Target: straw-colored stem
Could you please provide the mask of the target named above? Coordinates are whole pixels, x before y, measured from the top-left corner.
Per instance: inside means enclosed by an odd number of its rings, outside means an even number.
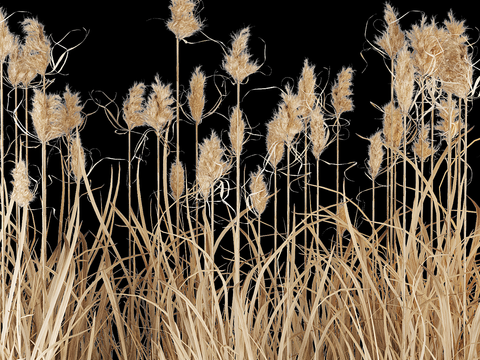
[[[42,208],[42,226],[41,249],[41,258],[42,274],[42,278],[45,279],[46,254],[47,234],[47,212],[46,208],[47,204],[47,199],[46,176],[46,142],[42,141],[41,145],[42,157],[42,198],[41,202]]]
[[[240,186],[240,148],[237,143],[235,154],[236,156],[236,221],[234,241],[234,282],[235,286],[239,285],[240,279],[240,211],[241,207]],[[240,116],[241,112],[237,110],[236,134],[240,134]],[[237,82],[237,109],[240,110],[240,82]]]
[[[406,250],[407,246],[406,225],[407,220],[406,217],[406,174],[407,144],[406,131],[407,133],[407,126],[406,122],[407,114],[403,113],[402,115],[403,121],[403,202],[402,206],[403,218],[403,230],[402,259],[403,263],[402,268],[402,354],[402,358],[405,358],[407,349],[406,333],[407,329],[406,330],[407,322],[405,317],[406,315],[406,271],[406,256],[407,258]]]
[[[179,98],[179,40],[177,36],[176,39],[176,145],[177,159],[180,160],[180,138],[179,134],[180,130],[180,122],[179,103],[180,99]]]
[[[62,239],[63,229],[63,216],[65,209],[65,177],[65,171],[63,153],[61,143],[59,146],[60,155],[62,183],[62,190],[61,201],[59,218],[58,235],[57,243],[60,244]]]
[[[288,144],[287,149],[287,193],[286,218],[286,238],[288,238],[290,234],[290,154],[291,146],[292,145]]]
[[[4,263],[6,247],[6,229],[5,224],[7,220],[4,214],[5,214],[4,181],[5,181],[4,162],[4,119],[3,96],[3,61],[0,61],[0,164],[1,168],[0,191],[0,210],[3,216],[2,217],[1,226],[2,231],[1,246],[1,269],[1,273],[2,279],[6,278],[5,274],[6,268]],[[5,285],[5,281],[2,281],[2,310],[5,305],[5,296],[6,292]],[[2,354],[2,359],[4,358]]]
[[[447,253],[449,253],[451,244],[450,245],[451,236],[450,232],[451,226],[451,220],[452,202],[453,198],[451,192],[451,186],[452,188],[451,179],[451,169],[452,159],[451,155],[452,145],[452,132],[451,128],[453,111],[449,111],[448,125],[447,142],[447,201],[446,224],[446,229]],[[450,92],[448,95],[448,104],[452,104],[452,95]]]
[[[340,116],[338,113],[336,116],[336,204],[336,211],[338,214],[339,208],[339,200],[340,178],[340,174],[339,170],[340,160],[340,148],[339,144],[340,130]],[[341,237],[337,230],[336,237],[337,248],[340,253],[340,256],[344,255],[343,254],[343,250],[341,242]]]

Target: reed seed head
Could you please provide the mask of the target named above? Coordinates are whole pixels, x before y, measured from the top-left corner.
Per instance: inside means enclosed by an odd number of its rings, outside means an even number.
[[[328,140],[329,135],[327,127],[324,120],[324,116],[319,106],[316,106],[311,113],[310,128],[311,133],[310,136],[312,144],[312,152],[317,161],[327,146]]]
[[[378,45],[384,50],[391,59],[394,59],[398,51],[404,46],[405,40],[405,34],[401,29],[398,22],[398,14],[396,10],[390,4],[386,3],[384,11],[384,19],[386,27],[385,31],[383,32],[381,36],[375,38],[375,43]]]
[[[258,70],[260,66],[250,60],[251,55],[249,53],[247,44],[250,34],[250,30],[248,27],[241,30],[237,33],[233,35],[232,47],[223,62],[223,67],[232,77],[235,81],[235,83],[241,83],[244,79]]]
[[[167,28],[174,33],[177,39],[182,40],[193,35],[195,33],[201,30],[203,26],[202,21],[195,15],[194,10],[197,4],[197,0],[171,0],[171,5],[168,7],[171,11],[171,17],[167,23]]]
[[[302,102],[299,96],[292,93],[292,90],[287,84],[285,92],[282,92],[282,100],[277,111],[274,116],[274,119],[278,119],[283,139],[288,146],[291,145],[296,135],[303,130],[303,124],[301,114],[301,108]]]
[[[400,109],[396,107],[390,102],[384,106],[383,111],[384,120],[383,121],[383,134],[386,144],[391,147],[398,149],[400,145],[403,138],[403,122],[402,115]]]
[[[432,147],[430,143],[430,124],[424,124],[423,128],[420,129],[418,136],[413,146],[413,151],[415,155],[419,158],[419,160],[423,162],[427,160],[429,156],[433,155],[435,151]]]
[[[44,77],[46,73],[46,70],[50,62],[51,52],[51,45],[50,41],[46,36],[44,32],[44,26],[35,19],[27,18],[22,23],[23,31],[27,34],[23,50],[28,57],[28,61],[31,61],[31,66],[35,69],[37,73]]]
[[[350,88],[352,84],[353,69],[349,67],[347,68],[343,67],[338,76],[337,80],[332,89],[332,104],[338,117],[339,115],[345,112],[352,111],[353,109],[353,103],[350,97],[353,93]]]
[[[308,63],[308,59],[305,59],[301,77],[298,83],[298,94],[302,103],[301,106],[302,115],[304,118],[308,117],[312,110],[315,102],[315,97],[316,77],[314,73],[314,67]]]
[[[381,166],[383,159],[384,154],[382,138],[381,137],[382,131],[379,131],[370,137],[370,143],[368,153],[369,153],[368,170],[370,175],[374,180],[378,176]]]
[[[31,59],[30,59],[33,55],[28,54],[24,49],[24,46],[21,45],[18,36],[14,36],[14,45],[9,57],[8,76],[10,83],[14,86],[18,86],[21,82],[26,88],[38,73],[33,67]]]
[[[197,171],[197,181],[199,185],[201,195],[206,199],[207,199],[210,192],[215,183],[227,172],[228,168],[227,162],[223,160],[224,154],[224,150],[221,144],[220,138],[212,131],[211,137],[200,144],[200,152]]]
[[[46,143],[65,134],[65,129],[61,122],[61,117],[62,101],[60,96],[55,94],[46,94],[37,89],[34,89],[33,105],[33,109],[31,112],[33,123],[35,130],[39,139],[42,143]]]
[[[346,223],[347,225],[347,218],[346,207],[345,203],[342,203],[337,205],[337,217],[336,221],[337,225],[336,224],[337,230],[337,232],[341,238],[347,229]]]
[[[197,67],[192,75],[190,82],[190,92],[188,95],[189,106],[192,118],[198,126],[201,123],[202,119],[205,102],[204,90],[205,86],[206,79],[205,74],[201,70],[201,66]]]
[[[143,103],[144,101],[143,96],[145,89],[145,85],[142,83],[135,83],[129,90],[129,94],[127,98],[123,104],[123,117],[127,125],[128,130],[131,130],[136,127],[140,126],[144,124],[144,118],[143,114],[144,110]]]
[[[239,107],[235,106],[232,111],[230,118],[230,124],[229,135],[232,146],[232,149],[235,155],[240,155],[242,151],[244,141],[245,123],[243,119],[243,114]]]
[[[184,167],[177,157],[176,161],[172,164],[170,174],[170,185],[172,192],[172,194],[175,200],[179,200],[183,193],[185,188]]]
[[[157,74],[155,81],[152,85],[153,92],[149,96],[145,109],[142,114],[146,124],[152,127],[156,132],[158,136],[174,117],[174,112],[172,105],[174,102],[170,84],[164,85],[159,79]]]
[[[80,127],[84,119],[81,113],[83,108],[82,104],[81,106],[79,93],[72,93],[67,85],[65,93],[63,95],[63,105],[60,109],[60,124],[64,127],[63,132],[67,134],[73,132],[76,127]]]
[[[0,9],[0,62],[4,62],[6,58],[13,50],[15,45],[14,42],[14,37],[10,31],[7,24],[7,20],[5,18],[5,13],[1,7]]]
[[[276,168],[283,157],[284,153],[284,134],[282,130],[279,118],[275,118],[271,122],[267,124],[267,135],[266,142],[268,155],[268,159],[273,168]]]
[[[268,191],[267,187],[262,170],[259,166],[256,172],[251,173],[250,178],[250,185],[251,197],[253,208],[259,217],[263,213],[266,208],[268,197]]]
[[[70,171],[73,177],[77,181],[81,181],[82,177],[83,177],[82,172],[82,168],[85,167],[85,155],[84,150],[81,144],[80,138],[75,137],[71,137],[69,146],[70,160]]]
[[[12,172],[13,181],[12,182],[13,186],[13,190],[11,194],[11,199],[17,203],[21,207],[25,207],[33,200],[34,196],[30,189],[30,181],[26,167],[25,162],[21,159],[16,165]]]
[[[444,53],[439,65],[439,77],[442,82],[442,87],[445,92],[456,95],[461,98],[466,98],[472,85],[473,68],[471,55],[468,51],[468,38],[465,33],[464,21],[460,22],[454,19],[453,15],[450,11],[449,18],[444,23],[448,31],[448,35],[443,43]]]
[[[443,45],[447,32],[443,29],[439,29],[433,20],[428,24],[425,16],[423,16],[419,25],[413,25],[411,31],[407,32],[407,36],[414,51],[413,54],[413,63],[417,72],[423,76],[433,76],[437,73],[440,60],[444,52]]]
[[[454,100],[449,97],[448,100],[441,100],[439,105],[437,103],[437,112],[440,118],[442,119],[439,124],[435,127],[437,131],[439,131],[442,138],[446,140],[450,139],[451,140],[459,134],[461,125],[460,123],[459,116],[460,112]]]
[[[406,46],[397,53],[395,71],[395,81],[394,86],[399,106],[403,114],[407,114],[411,107],[414,91],[414,77],[415,73],[413,63],[412,55]]]

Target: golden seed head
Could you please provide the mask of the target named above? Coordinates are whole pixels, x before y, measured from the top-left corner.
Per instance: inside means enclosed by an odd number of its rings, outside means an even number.
[[[241,83],[244,79],[258,70],[260,66],[257,65],[256,62],[251,62],[247,44],[250,34],[250,29],[247,27],[233,35],[232,47],[227,55],[226,55],[222,65],[225,70],[230,74],[235,81],[235,83]]]
[[[201,70],[201,66],[197,67],[192,75],[190,82],[190,92],[188,95],[189,106],[192,118],[197,124],[201,124],[205,102],[204,90],[206,79],[205,74]]]
[[[51,46],[50,41],[46,36],[44,32],[44,26],[35,19],[27,18],[22,22],[23,30],[27,35],[23,49],[29,61],[38,74],[45,76],[47,68],[50,62],[51,52]]]
[[[145,86],[143,83],[135,83],[129,90],[129,94],[127,98],[123,104],[123,117],[126,123],[129,130],[144,124],[144,118],[143,114],[144,110],[143,105],[144,100],[143,97]]]
[[[381,137],[382,131],[379,131],[370,137],[370,143],[368,153],[369,153],[368,168],[369,173],[373,180],[377,177],[380,170],[381,164],[383,160],[384,152],[383,147],[383,143]]]
[[[300,98],[301,102],[301,111],[304,118],[308,117],[313,108],[315,101],[316,77],[314,73],[314,67],[308,63],[308,59],[305,59],[301,77],[298,83],[298,94]]]
[[[251,197],[253,208],[259,217],[263,213],[266,208],[268,196],[268,192],[267,187],[262,170],[259,166],[255,173],[251,173],[250,178],[250,185]]]
[[[34,88],[33,107],[31,114],[34,127],[38,137],[41,142],[44,143],[48,142],[65,134],[61,121],[61,113],[62,105],[61,96],[54,94],[45,94],[41,91]]]
[[[433,155],[435,151],[431,146],[430,141],[430,124],[424,124],[423,128],[419,130],[418,136],[413,146],[413,151],[415,155],[419,158],[419,160],[423,162],[427,160],[428,157]]]
[[[403,114],[407,114],[411,107],[414,91],[414,77],[415,73],[413,63],[412,55],[405,45],[397,54],[395,69],[395,80],[394,87],[400,109],[402,110]]]
[[[287,85],[285,92],[282,92],[282,100],[277,111],[274,116],[274,119],[278,119],[283,139],[288,146],[291,145],[296,135],[303,130],[303,124],[301,114],[301,107],[302,103],[300,97],[292,93],[292,89]]]
[[[450,137],[450,140],[454,138],[459,134],[461,125],[459,118],[460,111],[455,102],[455,101],[450,98],[447,100],[441,100],[439,105],[437,103],[437,112],[441,119],[440,123],[434,128],[440,132],[441,136],[446,140]]]
[[[172,194],[175,200],[179,200],[182,195],[184,191],[185,187],[184,168],[182,163],[178,159],[172,164],[170,174],[170,185],[172,192]]]
[[[383,109],[384,116],[383,127],[383,134],[386,144],[391,147],[399,149],[403,136],[403,122],[402,115],[400,109],[396,107],[390,101]]]
[[[197,181],[199,185],[200,191],[205,200],[207,199],[210,192],[215,183],[227,172],[228,168],[227,162],[223,160],[224,150],[221,144],[220,138],[212,131],[211,137],[200,144],[200,152],[197,171]]]
[[[282,130],[279,118],[275,118],[271,122],[267,124],[267,135],[266,142],[268,155],[268,159],[273,168],[277,168],[276,167],[283,157],[284,153],[284,134]]]
[[[311,133],[310,136],[312,143],[312,152],[315,158],[318,160],[320,156],[326,148],[328,142],[329,132],[324,120],[324,116],[319,106],[316,106],[311,113],[310,128]]]
[[[63,105],[60,109],[60,123],[63,128],[63,132],[67,134],[73,132],[76,127],[80,127],[84,119],[81,114],[83,107],[80,103],[79,93],[72,93],[67,85],[65,93],[63,95]]]
[[[343,203],[337,205],[337,217],[336,221],[337,233],[338,233],[341,238],[347,229],[346,223],[347,225],[347,218],[346,205]]]
[[[13,190],[11,194],[11,199],[17,203],[20,207],[24,207],[28,205],[33,199],[33,193],[29,190],[30,185],[30,181],[26,167],[25,162],[20,160],[16,165],[12,172],[13,181],[12,182],[13,186]]]
[[[375,37],[375,43],[381,47],[388,55],[391,59],[395,58],[398,51],[404,46],[405,40],[405,35],[400,28],[398,21],[398,15],[395,9],[391,5],[387,3],[385,6],[384,17],[386,28],[380,37]]]
[[[231,112],[230,119],[230,124],[229,135],[232,146],[232,149],[235,155],[240,155],[242,151],[244,141],[245,123],[243,119],[243,114],[241,110],[236,105]]]
[[[145,109],[142,114],[146,124],[154,128],[158,136],[160,134],[168,123],[174,119],[174,111],[172,107],[174,100],[172,96],[172,92],[169,84],[165,85],[160,82],[158,75],[155,78],[155,83],[152,84],[153,93],[150,94]]]
[[[350,97],[353,93],[350,88],[352,84],[353,69],[349,67],[347,68],[343,68],[338,75],[337,80],[332,88],[332,104],[338,117],[342,113],[354,110],[353,109],[353,103]]]
[[[442,88],[445,92],[456,95],[461,98],[466,98],[468,95],[472,86],[473,67],[472,56],[468,50],[468,38],[465,33],[464,21],[460,22],[455,20],[452,13],[450,11],[449,19],[444,22],[448,32],[446,39],[443,43],[444,52],[439,65],[439,69],[438,73],[439,77],[442,82]]]
[[[8,76],[10,83],[14,86],[18,86],[21,82],[26,88],[38,73],[34,68],[31,58],[35,55],[28,54],[24,46],[20,45],[19,37],[15,35],[14,40],[14,46],[10,54],[9,59],[8,72]]]
[[[82,173],[82,169],[85,165],[85,155],[84,150],[81,144],[80,138],[75,137],[71,137],[69,146],[70,158],[70,171],[73,176],[75,180],[81,181],[82,177],[83,177]]]
[[[7,20],[5,20],[5,14],[2,7],[0,10],[0,60],[1,62],[5,61],[6,57],[13,51],[15,45],[14,41],[14,37],[10,31],[7,24]]]
[[[171,11],[171,17],[167,23],[167,28],[174,33],[176,37],[180,40],[182,40],[192,35],[201,29],[203,25],[200,19],[194,13],[194,9],[197,4],[197,0],[171,0],[171,5],[168,7]]]

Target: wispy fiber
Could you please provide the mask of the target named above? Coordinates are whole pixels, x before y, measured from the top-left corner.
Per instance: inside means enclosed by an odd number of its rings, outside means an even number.
[[[144,110],[142,114],[146,124],[152,127],[156,131],[157,135],[161,133],[167,124],[174,119],[174,111],[172,107],[174,100],[172,96],[172,92],[169,84],[163,84],[159,79],[158,74],[155,78],[155,82],[151,84],[153,92],[150,93]],[[137,106],[139,113],[141,112],[140,107]]]
[[[224,155],[224,150],[221,144],[220,138],[212,131],[210,138],[205,140],[202,144],[199,145],[200,151],[197,173],[197,181],[199,185],[200,191],[205,200],[207,199],[212,187],[227,171],[228,163],[223,159]]]
[[[245,122],[243,119],[243,114],[241,110],[236,106],[232,110],[230,117],[230,121],[229,136],[234,154],[241,154],[244,142]]]
[[[171,11],[171,17],[167,23],[167,28],[174,33],[176,37],[180,40],[182,40],[192,35],[201,29],[203,26],[202,22],[198,16],[194,12],[195,6],[197,5],[197,1],[193,0],[171,0],[171,5],[168,7]]]
[[[380,170],[384,155],[383,144],[381,137],[381,131],[379,131],[370,137],[370,143],[368,152],[369,156],[368,165],[368,169],[370,176],[374,179],[377,177]]]
[[[30,188],[30,181],[24,160],[18,162],[12,172],[13,182],[12,180],[13,190],[11,196],[12,201],[15,201],[20,207],[24,207],[28,205],[32,201],[34,196]]]
[[[61,118],[62,100],[60,96],[55,94],[45,94],[41,91],[37,89],[34,89],[33,109],[31,112],[34,128],[39,139],[42,143],[46,143],[65,134],[65,129],[61,122]]]
[[[375,38],[375,43],[381,47],[387,54],[392,60],[395,57],[398,51],[404,46],[405,40],[405,34],[401,29],[398,22],[398,13],[390,4],[386,3],[384,13],[385,29],[382,33],[382,35]]]
[[[226,55],[222,65],[225,70],[230,74],[235,81],[235,83],[241,83],[245,78],[254,73],[259,69],[259,65],[250,61],[251,54],[250,56],[248,49],[248,41],[250,34],[250,30],[248,27],[241,30],[237,33],[233,35],[232,47],[227,55]]]
[[[253,208],[259,217],[263,213],[266,208],[268,197],[268,191],[266,182],[265,182],[263,173],[261,168],[258,167],[257,171],[251,173],[250,178],[250,184],[251,200]]]
[[[142,83],[135,83],[129,90],[129,94],[123,104],[123,118],[125,121],[129,130],[131,130],[136,127],[144,125],[144,118],[142,114],[144,110],[143,103],[144,101],[143,96],[145,89],[145,85]]]
[[[190,83],[190,91],[188,95],[188,99],[191,116],[196,123],[200,124],[202,120],[203,112],[205,104],[205,98],[204,91],[206,79],[205,74],[201,71],[201,67],[199,65],[194,71],[191,78]]]

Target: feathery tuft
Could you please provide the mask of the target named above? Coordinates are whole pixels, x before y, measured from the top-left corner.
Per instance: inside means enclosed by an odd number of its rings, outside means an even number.
[[[192,35],[200,30],[203,26],[201,21],[194,13],[194,9],[198,1],[186,0],[171,0],[171,5],[168,7],[171,11],[171,17],[167,23],[167,28],[174,33],[176,37],[180,40],[182,40]]]
[[[53,94],[45,94],[41,91],[34,88],[33,109],[31,113],[34,127],[38,137],[42,143],[46,143],[65,134],[64,129],[60,120],[60,113],[62,106],[61,96]]]
[[[30,181],[24,160],[18,162],[12,172],[13,181],[12,182],[13,186],[13,190],[11,194],[11,199],[17,203],[20,207],[24,207],[28,205],[33,199],[33,193],[29,190],[30,185]]]
[[[129,130],[131,130],[136,127],[144,125],[144,121],[143,112],[144,111],[143,104],[144,100],[143,97],[145,86],[143,83],[135,83],[129,90],[129,94],[127,98],[123,104],[123,117],[126,123]]]
[[[60,109],[60,123],[63,128],[63,132],[68,134],[72,132],[76,127],[80,127],[84,119],[81,113],[83,107],[80,103],[80,98],[79,93],[72,93],[67,85],[65,93],[63,95],[63,105]]]
[[[353,69],[349,67],[347,68],[343,67],[338,76],[337,80],[332,88],[332,104],[338,117],[342,113],[354,110],[353,109],[353,103],[350,97],[353,94],[350,88],[352,84]]]
[[[318,160],[320,156],[326,148],[328,141],[329,134],[328,129],[325,123],[323,114],[320,107],[316,106],[311,113],[310,128],[311,133],[310,136],[312,144],[312,152],[315,158]]]
[[[395,58],[398,51],[404,46],[405,42],[405,35],[401,29],[398,23],[398,15],[395,9],[391,5],[387,3],[385,6],[384,17],[386,28],[381,37],[376,37],[375,42],[378,45],[386,52],[391,59]]]
[[[413,63],[412,55],[405,45],[398,53],[396,58],[395,75],[395,81],[394,86],[399,106],[403,114],[407,114],[411,107],[414,91],[414,77],[415,73]]]
[[[314,67],[308,63],[308,59],[305,59],[301,77],[298,83],[298,95],[301,101],[301,112],[303,117],[305,118],[309,116],[313,108],[315,100],[316,77],[314,73]]]
[[[44,32],[44,26],[35,19],[27,18],[22,22],[23,30],[27,35],[23,49],[26,56],[29,56],[29,61],[31,61],[32,66],[38,74],[45,78],[46,70],[50,62],[51,54],[51,45],[50,41],[46,36]]]
[[[205,102],[204,90],[206,79],[205,74],[201,70],[201,66],[197,67],[192,75],[190,82],[190,91],[188,95],[189,106],[192,118],[197,124],[201,124]]]
[[[232,151],[233,149],[234,154],[241,154],[243,146],[244,140],[245,123],[243,119],[243,114],[241,110],[236,105],[232,111],[230,118],[230,124],[229,135],[232,146]]]
[[[285,92],[282,92],[282,100],[277,111],[274,116],[274,119],[278,119],[281,133],[283,139],[288,146],[291,145],[296,135],[303,130],[303,123],[301,117],[301,100],[298,95],[293,94],[291,89],[287,84]]]
[[[248,27],[243,29],[233,36],[232,48],[226,56],[223,62],[223,67],[232,77],[235,81],[235,83],[241,83],[244,79],[258,70],[260,66],[257,65],[256,62],[251,62],[247,44],[250,34],[250,30]]]
[[[85,155],[84,150],[81,144],[80,138],[75,137],[71,137],[69,146],[70,158],[70,171],[72,175],[75,180],[81,181],[82,177],[83,177],[82,173],[82,169],[85,165]]]
[[[228,170],[228,164],[223,160],[224,150],[221,144],[220,138],[212,131],[211,137],[200,144],[200,152],[197,171],[197,181],[199,185],[200,191],[205,200],[207,199],[212,187]]]
[[[267,124],[267,135],[266,142],[268,155],[268,159],[273,168],[277,168],[276,167],[283,157],[284,153],[284,135],[281,126],[279,118],[275,118],[271,122]]]
[[[423,162],[427,160],[429,156],[432,156],[435,152],[430,143],[430,125],[425,123],[423,127],[419,133],[417,139],[413,145],[413,151],[416,156]]]
[[[0,9],[0,62],[4,62],[6,58],[14,49],[15,44],[14,41],[14,37],[10,31],[7,24],[7,20],[5,20],[5,14],[2,7]]]
[[[401,112],[399,108],[392,104],[392,102],[390,102],[383,107],[383,114],[384,118],[383,123],[383,133],[386,144],[391,147],[399,149],[403,136],[403,125]]]
[[[178,159],[172,164],[170,174],[170,185],[172,192],[172,194],[175,200],[179,200],[182,195],[184,191],[185,187],[184,168],[182,163]]]
[[[154,93],[150,93],[145,109],[142,114],[146,124],[152,127],[156,132],[158,136],[174,117],[174,111],[171,105],[175,102],[172,96],[172,92],[170,88],[170,84],[165,85],[160,82],[158,75],[155,78],[155,83],[151,84]]]
[[[370,143],[368,153],[369,153],[368,168],[369,173],[373,180],[377,177],[380,170],[381,164],[383,160],[384,152],[383,147],[383,143],[381,137],[382,131],[379,131],[370,137]]]
[[[253,208],[259,217],[263,213],[266,208],[268,197],[268,192],[266,183],[264,179],[264,176],[260,167],[258,167],[257,172],[251,173],[250,178],[250,185],[251,197]]]

